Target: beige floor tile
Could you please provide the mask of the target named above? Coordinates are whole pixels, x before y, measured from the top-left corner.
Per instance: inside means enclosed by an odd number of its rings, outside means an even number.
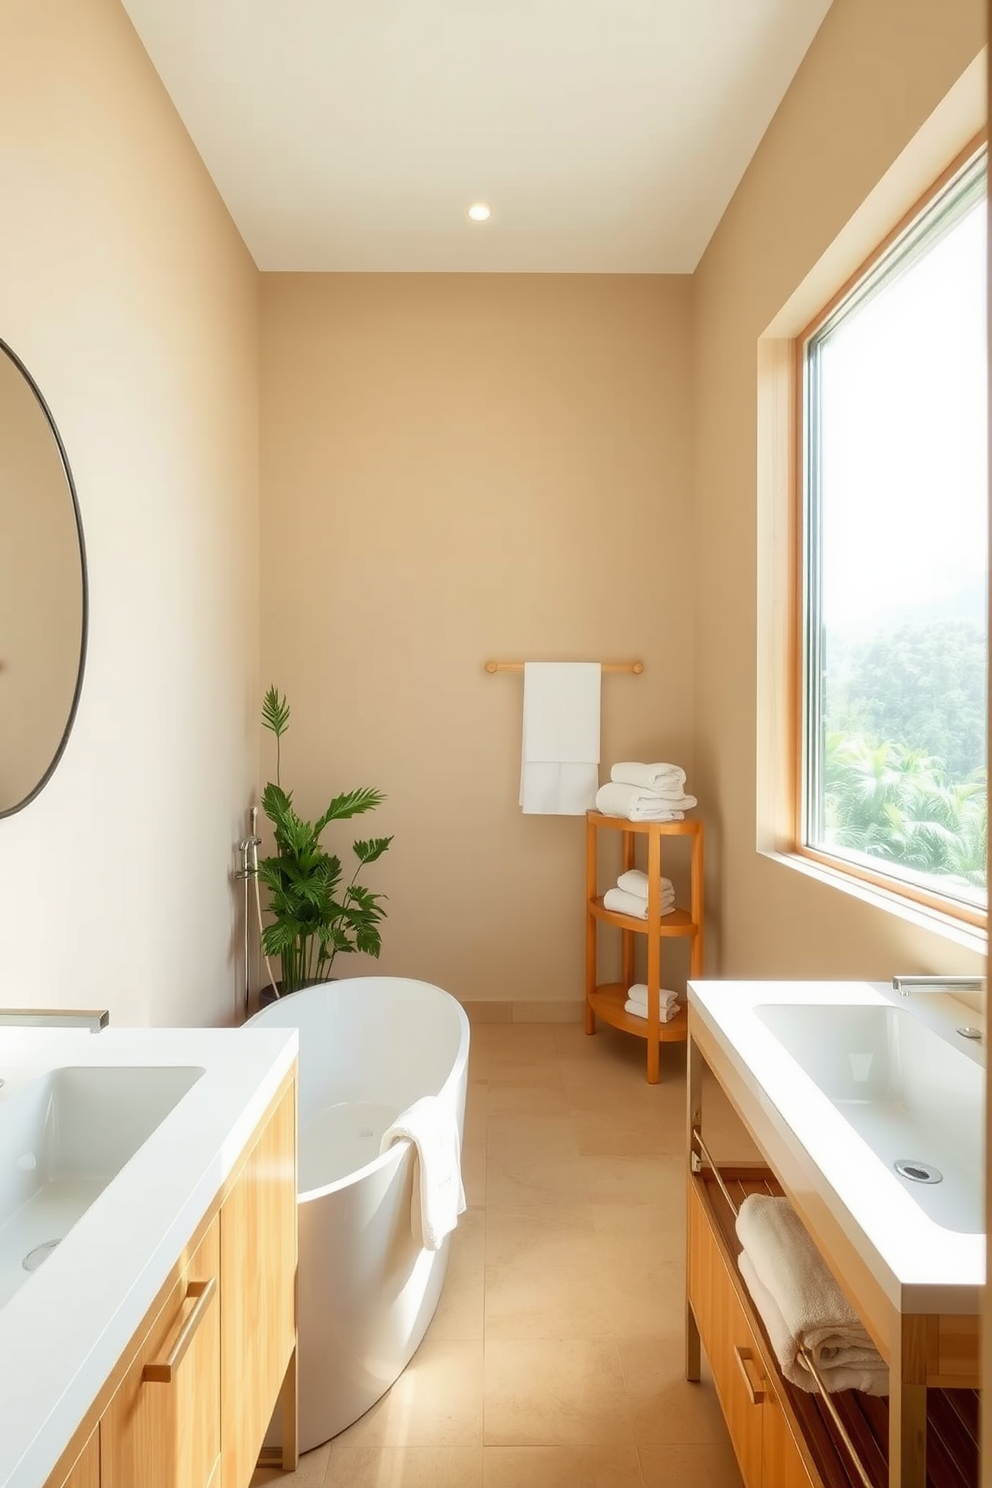
[[[487,1266],[485,1298],[485,1336],[487,1345],[494,1339],[600,1338],[616,1331],[630,1332],[639,1328],[653,1331],[670,1329],[684,1314],[682,1268],[657,1262],[630,1270],[598,1255],[594,1238],[585,1241],[585,1258],[562,1261],[551,1271],[520,1265],[497,1273]]]
[[[732,1450],[728,1445],[723,1447],[709,1446],[681,1446],[639,1447],[638,1451],[645,1488],[742,1488],[742,1482]]]
[[[689,1384],[684,1377],[684,1334],[679,1320],[673,1318],[672,1327],[659,1333],[618,1338],[617,1343],[634,1422],[635,1440],[639,1446],[696,1445],[727,1446],[728,1435],[711,1376],[704,1359],[701,1381]]]
[[[283,1485],[287,1488],[323,1488],[329,1452],[329,1444],[325,1444],[300,1457],[297,1471],[292,1474],[285,1474],[277,1469],[258,1469],[252,1479],[250,1488],[263,1488],[263,1485],[276,1484]]]
[[[656,1157],[660,1155],[661,1124],[652,1110],[646,1105],[630,1110],[580,1113],[571,1117],[580,1156],[625,1157]]]
[[[538,1054],[549,1057],[556,1056],[555,1031],[560,1025],[532,1023],[515,1024],[495,1024],[479,1025],[471,1030],[471,1045],[500,1056],[531,1057]]]
[[[490,1117],[501,1115],[569,1116],[569,1105],[564,1086],[560,1083],[552,1085],[497,1086],[488,1089],[488,1109]]]
[[[595,1235],[593,1207],[583,1203],[550,1204],[491,1206],[486,1214],[486,1248],[485,1259],[487,1268],[502,1268],[524,1260],[545,1271],[551,1270],[578,1237]]]
[[[632,1447],[488,1447],[483,1448],[483,1488],[643,1488],[643,1481],[636,1449]]]
[[[593,1203],[659,1203],[684,1205],[684,1165],[680,1159],[673,1157],[614,1156],[610,1157],[588,1156],[579,1158],[589,1201]]]
[[[448,1266],[441,1297],[427,1336],[429,1341],[450,1340],[480,1341],[483,1337],[485,1269],[485,1211],[482,1207],[470,1209],[461,1215],[451,1241]]]
[[[491,1091],[501,1087],[522,1087],[560,1089],[562,1085],[562,1076],[559,1062],[555,1057],[536,1054],[532,1057],[518,1055],[511,1058],[490,1060],[486,1081]]]
[[[483,1417],[483,1345],[473,1341],[425,1339],[410,1365],[381,1400],[335,1441],[341,1447],[481,1446]]]
[[[521,1157],[543,1162],[557,1162],[577,1159],[580,1154],[575,1126],[570,1116],[547,1116],[516,1114],[490,1116],[488,1127],[488,1154],[491,1159],[501,1160]]]
[[[477,1447],[425,1447],[351,1448],[332,1444],[323,1488],[480,1488],[483,1483],[483,1450]]]
[[[563,1161],[536,1161],[524,1154],[499,1158],[490,1157],[487,1165],[486,1194],[487,1206],[567,1203],[572,1204],[585,1202],[587,1195],[582,1164],[585,1160],[579,1158]]]
[[[461,1169],[467,1204],[470,1208],[484,1206],[487,1200],[488,1168],[488,1161],[485,1147],[476,1143],[472,1148],[464,1150],[461,1155]]]
[[[620,1446],[633,1444],[633,1426],[616,1345],[612,1337],[592,1339],[536,1340],[487,1340],[485,1352],[485,1409],[484,1442],[486,1446]]]

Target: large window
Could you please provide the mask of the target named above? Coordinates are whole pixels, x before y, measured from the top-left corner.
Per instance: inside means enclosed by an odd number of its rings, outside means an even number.
[[[987,523],[986,166],[984,150],[954,171],[889,245],[801,339],[803,508],[800,849],[974,921],[982,921],[986,903],[987,810],[986,725],[988,543]]]

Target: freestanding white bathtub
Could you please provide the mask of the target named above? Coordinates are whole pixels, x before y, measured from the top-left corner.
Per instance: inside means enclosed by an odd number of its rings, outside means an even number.
[[[402,1372],[419,1345],[437,1307],[446,1270],[449,1241],[437,1252],[428,1252],[412,1237],[411,1210],[414,1158],[411,1143],[402,1140],[379,1156],[380,1137],[399,1113],[425,1094],[450,1102],[462,1135],[467,1081],[470,1025],[458,1000],[434,985],[414,980],[377,976],[341,980],[305,989],[260,1010],[249,1023],[299,1029],[299,1446],[304,1452],[342,1431],[373,1405]]]

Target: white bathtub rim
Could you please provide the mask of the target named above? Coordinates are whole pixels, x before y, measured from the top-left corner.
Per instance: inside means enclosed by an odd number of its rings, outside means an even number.
[[[342,978],[332,982],[317,983],[288,996],[294,996],[332,986],[339,988],[343,985],[374,981],[384,981],[407,984],[435,992],[449,999],[455,1006],[459,1020],[459,1045],[453,1064],[440,1089],[436,1094],[441,1097],[452,1092],[457,1086],[468,1059],[470,1026],[464,1007],[453,995],[437,985],[413,978],[371,975],[364,977]],[[388,1150],[361,1167],[326,1184],[304,1190],[298,1190],[297,1201],[300,1206],[341,1191],[380,1171],[392,1166],[396,1171],[412,1144],[407,1139],[392,1144]],[[243,1026],[248,1027],[257,1022],[262,1027],[266,1022],[264,1013],[286,999],[281,998],[254,1013]]]

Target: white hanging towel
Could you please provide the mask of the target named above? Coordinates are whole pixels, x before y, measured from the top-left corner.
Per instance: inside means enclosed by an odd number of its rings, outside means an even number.
[[[411,1214],[411,1227],[414,1238],[427,1250],[438,1251],[446,1235],[456,1227],[458,1217],[466,1208],[466,1199],[461,1175],[459,1133],[455,1117],[446,1104],[433,1095],[416,1100],[385,1132],[380,1143],[380,1155],[398,1140],[407,1139],[414,1143],[416,1156]]]
[[[523,725],[520,803],[523,813],[581,815],[593,807],[599,783],[601,678],[600,663],[524,663]]]

